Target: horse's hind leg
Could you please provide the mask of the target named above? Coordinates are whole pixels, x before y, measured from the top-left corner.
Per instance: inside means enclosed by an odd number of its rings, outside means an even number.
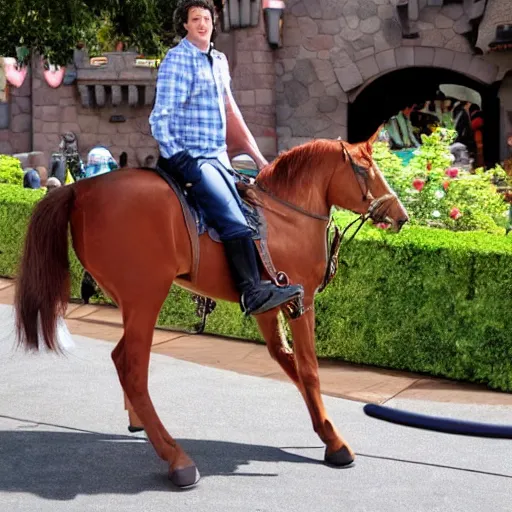
[[[152,403],[148,389],[148,372],[151,346],[154,327],[162,303],[168,291],[163,289],[158,301],[153,297],[158,294],[158,290],[153,290],[149,293],[138,292],[139,299],[135,301],[126,301],[122,305],[125,332],[123,337],[112,353],[112,358],[116,367],[122,387],[134,411],[140,420],[149,439],[158,455],[169,463],[169,475],[172,482],[181,487],[187,487],[196,484],[200,476],[194,463],[170,435],[161,422]]]

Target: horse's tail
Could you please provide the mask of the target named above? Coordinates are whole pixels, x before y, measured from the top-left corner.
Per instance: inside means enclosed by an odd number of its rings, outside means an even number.
[[[39,329],[48,349],[58,351],[59,346],[55,338],[57,317],[64,314],[69,299],[70,289],[70,282],[68,248],[68,225],[75,198],[74,185],[68,185],[53,190],[36,205],[29,224],[22,258],[18,273],[14,306],[16,321],[16,331],[18,343],[27,349],[37,351],[39,347]]]

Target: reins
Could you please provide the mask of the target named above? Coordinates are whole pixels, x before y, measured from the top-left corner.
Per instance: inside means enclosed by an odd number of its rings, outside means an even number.
[[[311,218],[324,221],[329,222],[331,217],[311,212],[299,206],[280,198],[269,191],[256,181],[254,184],[259,190],[277,202],[295,211]]]

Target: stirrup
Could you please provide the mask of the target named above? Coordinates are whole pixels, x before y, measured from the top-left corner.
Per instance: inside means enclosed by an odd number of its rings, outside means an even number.
[[[300,285],[292,285],[285,288],[277,288],[272,293],[270,297],[257,308],[253,310],[248,309],[245,303],[245,294],[242,294],[240,301],[240,305],[242,310],[245,315],[250,315],[261,314],[277,307],[293,303],[292,310],[296,308],[295,304],[303,304],[304,288]]]

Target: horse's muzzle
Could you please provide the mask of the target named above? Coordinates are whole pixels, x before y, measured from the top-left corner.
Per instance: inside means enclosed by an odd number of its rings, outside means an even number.
[[[394,228],[395,232],[399,232],[403,226],[403,225],[407,223],[409,219],[407,218],[401,218],[403,219],[398,219],[394,224]]]
[[[368,216],[375,223],[383,223],[391,225],[395,232],[399,232],[404,224],[409,220],[407,214],[395,194],[387,194],[373,200],[368,210]],[[398,215],[391,213],[396,206],[398,206]]]

